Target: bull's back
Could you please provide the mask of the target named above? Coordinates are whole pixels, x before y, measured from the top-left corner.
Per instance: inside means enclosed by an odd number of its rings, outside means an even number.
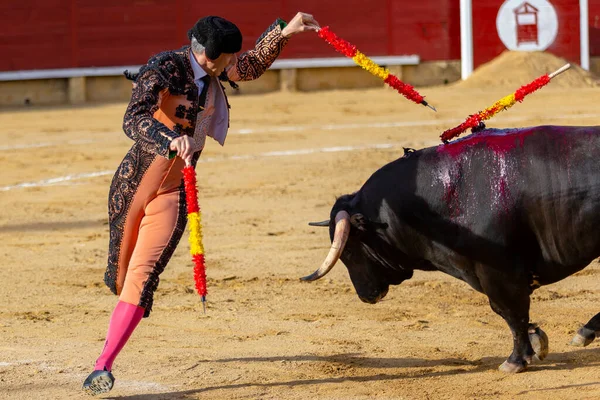
[[[557,276],[547,277],[552,282],[572,273],[573,268],[581,268],[600,255],[600,235],[594,234],[600,222],[600,127],[569,127],[541,126],[531,128],[504,130],[485,130],[455,142],[436,147],[438,169],[449,171],[442,185],[451,219],[480,231],[476,234],[495,240],[514,251],[527,252],[529,256],[538,255],[539,268],[543,269],[550,265]],[[452,216],[452,207],[456,215]]]
[[[544,261],[560,266],[584,266],[600,255],[600,235],[596,234],[600,221],[600,130],[596,127],[540,127],[523,145],[523,155],[526,167],[522,173],[524,179],[520,187],[523,208],[525,212],[527,225],[537,239]]]

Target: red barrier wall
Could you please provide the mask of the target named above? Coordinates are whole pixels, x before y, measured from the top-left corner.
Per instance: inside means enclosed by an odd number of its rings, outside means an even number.
[[[257,38],[278,16],[289,20],[300,10],[312,13],[322,25],[328,25],[341,37],[355,44],[363,52],[369,55],[388,55],[419,54],[423,60],[458,59],[460,55],[458,2],[454,0],[423,0],[416,2],[401,0],[366,1],[362,0],[294,0],[229,0],[225,2],[204,2],[193,0],[2,0],[0,7],[0,71],[77,67],[130,65],[144,63],[151,55],[163,50],[177,48],[187,43],[186,33],[199,17],[206,15],[219,15],[234,21],[244,33],[244,49],[251,48]],[[293,38],[282,54],[282,58],[325,57],[338,56],[333,49],[315,35],[301,35]]]
[[[590,52],[591,56],[600,56],[600,0],[589,0],[589,25],[590,47]]]
[[[460,13],[458,0],[382,0],[376,1],[354,0],[229,0],[225,2],[204,2],[192,0],[4,0],[0,4],[0,71],[99,66],[118,66],[144,63],[151,55],[163,50],[177,48],[187,43],[186,31],[200,17],[206,15],[220,15],[235,22],[244,33],[244,49],[252,48],[255,40],[277,16],[290,20],[298,9],[312,13],[322,25],[328,25],[341,37],[355,44],[364,53],[371,56],[386,55],[418,54],[423,61],[460,59]],[[505,48],[496,31],[496,17],[503,0],[473,0],[474,18],[475,66],[488,61],[502,52]],[[573,61],[579,62],[579,0],[550,0],[559,14],[559,35],[549,51]],[[331,48],[315,35],[301,35],[293,38],[281,58],[324,57],[339,56]],[[591,56],[600,56],[600,0],[589,0]]]

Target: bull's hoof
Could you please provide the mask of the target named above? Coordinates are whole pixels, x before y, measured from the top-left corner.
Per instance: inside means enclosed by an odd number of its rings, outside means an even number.
[[[538,327],[536,327],[529,331],[529,336],[530,342],[535,353],[533,359],[537,361],[541,361],[545,359],[548,354],[549,350],[549,342],[548,338],[546,334],[543,330]]]
[[[507,361],[500,365],[499,369],[501,372],[510,373],[518,373],[524,371],[527,367],[528,366],[524,363],[525,364],[519,364],[511,363]]]
[[[585,347],[592,343],[596,337],[595,332],[587,328],[582,327],[572,339],[570,345],[577,347]]]

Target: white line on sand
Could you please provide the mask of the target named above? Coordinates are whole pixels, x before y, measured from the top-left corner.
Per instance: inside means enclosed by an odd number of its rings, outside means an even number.
[[[419,126],[427,126],[463,122],[457,119],[448,120],[405,121],[393,122],[320,125],[276,126],[253,129],[243,129],[231,130],[230,133],[237,134],[252,134],[264,132],[284,132],[288,131],[327,130],[359,129],[368,128],[385,128]],[[244,160],[265,157],[303,155],[324,152],[338,152],[371,149],[393,148],[399,146],[394,144],[375,144],[368,146],[352,146],[282,151],[262,153],[257,155],[243,155],[224,158],[211,158],[201,159],[200,162],[214,162],[230,160]],[[26,182],[8,186],[0,187],[0,191],[6,191],[19,188],[48,186],[60,184],[64,182],[109,175],[115,171],[101,171],[97,172],[70,175],[34,182]],[[600,114],[579,114],[577,115],[558,115],[547,118],[549,121],[554,120],[598,118]],[[58,145],[50,143],[27,144],[0,147],[0,151]],[[531,119],[531,117],[522,116],[520,117],[503,117],[502,120],[508,122],[517,122]],[[92,143],[94,140],[80,140],[67,143],[77,144]],[[437,142],[432,142],[428,145],[440,144]],[[64,145],[64,141],[59,144]]]
[[[338,130],[365,129],[378,129],[404,127],[433,126],[444,125],[450,128],[452,124],[462,123],[464,120],[460,119],[447,119],[443,120],[424,120],[412,121],[380,122],[345,124],[302,125],[284,126],[271,126],[256,128],[231,129],[228,134],[237,134],[244,135],[262,133],[289,132],[295,132],[317,130],[327,130],[331,131]],[[68,145],[74,145],[101,142],[101,140],[87,139],[89,140],[82,140],[63,142],[48,142],[29,144],[17,144],[6,146],[0,146],[0,151],[5,151]],[[556,115],[549,117],[545,117],[548,123],[558,120],[585,119],[592,118],[600,118],[600,114],[590,113],[586,114]],[[531,120],[532,116],[498,116],[499,122],[517,122]]]
[[[52,142],[33,143],[21,144],[17,144],[6,146],[0,146],[0,151],[6,151],[26,149],[35,148],[40,148],[58,146],[64,146],[86,144],[100,142],[100,140],[85,139],[85,140],[64,141]]]
[[[235,160],[245,160],[262,158],[267,157],[293,156],[320,153],[346,152],[350,151],[374,149],[388,149],[400,146],[395,144],[374,144],[362,146],[346,146],[305,149],[281,151],[277,151],[261,153],[254,155],[242,155],[218,158],[210,158],[200,159],[200,163],[205,163]],[[20,188],[40,187],[57,185],[65,182],[86,179],[114,174],[115,171],[102,171],[87,173],[75,174],[59,177],[47,179],[35,182],[25,182],[7,186],[0,187],[0,191],[7,191]]]
[[[96,177],[108,175],[114,173],[114,171],[100,171],[98,172],[86,173],[69,175],[61,177],[52,178],[35,182],[26,182],[20,183],[13,185],[8,186],[0,187],[0,191],[8,191],[14,189],[21,188],[38,187],[49,186],[63,183],[64,182]]]
[[[237,134],[250,134],[270,132],[277,132],[317,130],[340,130],[353,129],[376,128],[414,127],[423,126],[447,125],[450,129],[452,124],[462,123],[464,119],[447,119],[445,120],[431,120],[409,121],[385,122],[360,123],[350,124],[308,125],[264,127],[252,129],[241,129],[231,130],[230,133]],[[550,117],[545,117],[548,121],[559,120],[595,118],[600,118],[600,114],[592,114],[562,115],[557,115]],[[532,116],[521,116],[507,117],[499,116],[500,122],[515,122],[531,120]]]
[[[19,360],[21,361],[9,362],[0,362],[0,367],[16,366],[33,364],[38,366],[38,368],[44,371],[53,372],[59,370],[59,369],[64,371],[62,374],[70,377],[72,381],[82,382],[87,375],[87,374],[75,372],[68,372],[69,368],[62,368],[55,364],[42,360]],[[141,390],[148,390],[154,392],[165,392],[173,389],[172,387],[149,381],[121,380],[119,382],[119,386],[124,389],[135,392],[139,392]]]
[[[174,389],[168,386],[162,385],[158,383],[145,381],[135,381],[119,380],[119,387],[123,389],[127,389],[135,392],[139,392],[141,390],[148,390],[156,392],[166,392]]]
[[[38,362],[40,361],[32,360],[17,360],[19,361],[9,362],[0,362],[0,366],[3,367],[17,365],[25,365]]]

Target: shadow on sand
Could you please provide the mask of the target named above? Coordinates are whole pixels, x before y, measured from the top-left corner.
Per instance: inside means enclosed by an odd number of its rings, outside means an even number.
[[[110,397],[106,399],[123,400],[152,400],[185,398],[189,396],[220,390],[233,390],[247,388],[293,387],[307,385],[336,384],[343,384],[349,382],[364,382],[395,381],[407,378],[414,379],[447,376],[457,376],[490,371],[494,371],[505,359],[500,357],[487,357],[473,361],[455,358],[450,358],[435,360],[428,360],[416,358],[379,358],[363,357],[353,353],[330,356],[304,356],[256,357],[209,360],[201,360],[197,362],[218,363],[243,362],[248,364],[257,363],[269,363],[281,361],[340,363],[350,364],[354,367],[361,368],[382,368],[386,369],[421,368],[426,370],[421,373],[410,372],[390,374],[383,373],[364,376],[358,376],[326,377],[314,379],[292,380],[263,383],[253,383],[249,382],[205,387],[171,392]],[[600,348],[577,350],[565,353],[551,354],[543,363],[531,365],[527,371],[550,371],[571,370],[583,367],[600,367]],[[583,386],[600,385],[600,382],[588,383],[525,391],[520,394],[538,391],[548,391]],[[440,366],[455,367],[445,371],[430,372],[426,369]],[[586,359],[597,359],[584,365],[580,364],[582,357]]]

